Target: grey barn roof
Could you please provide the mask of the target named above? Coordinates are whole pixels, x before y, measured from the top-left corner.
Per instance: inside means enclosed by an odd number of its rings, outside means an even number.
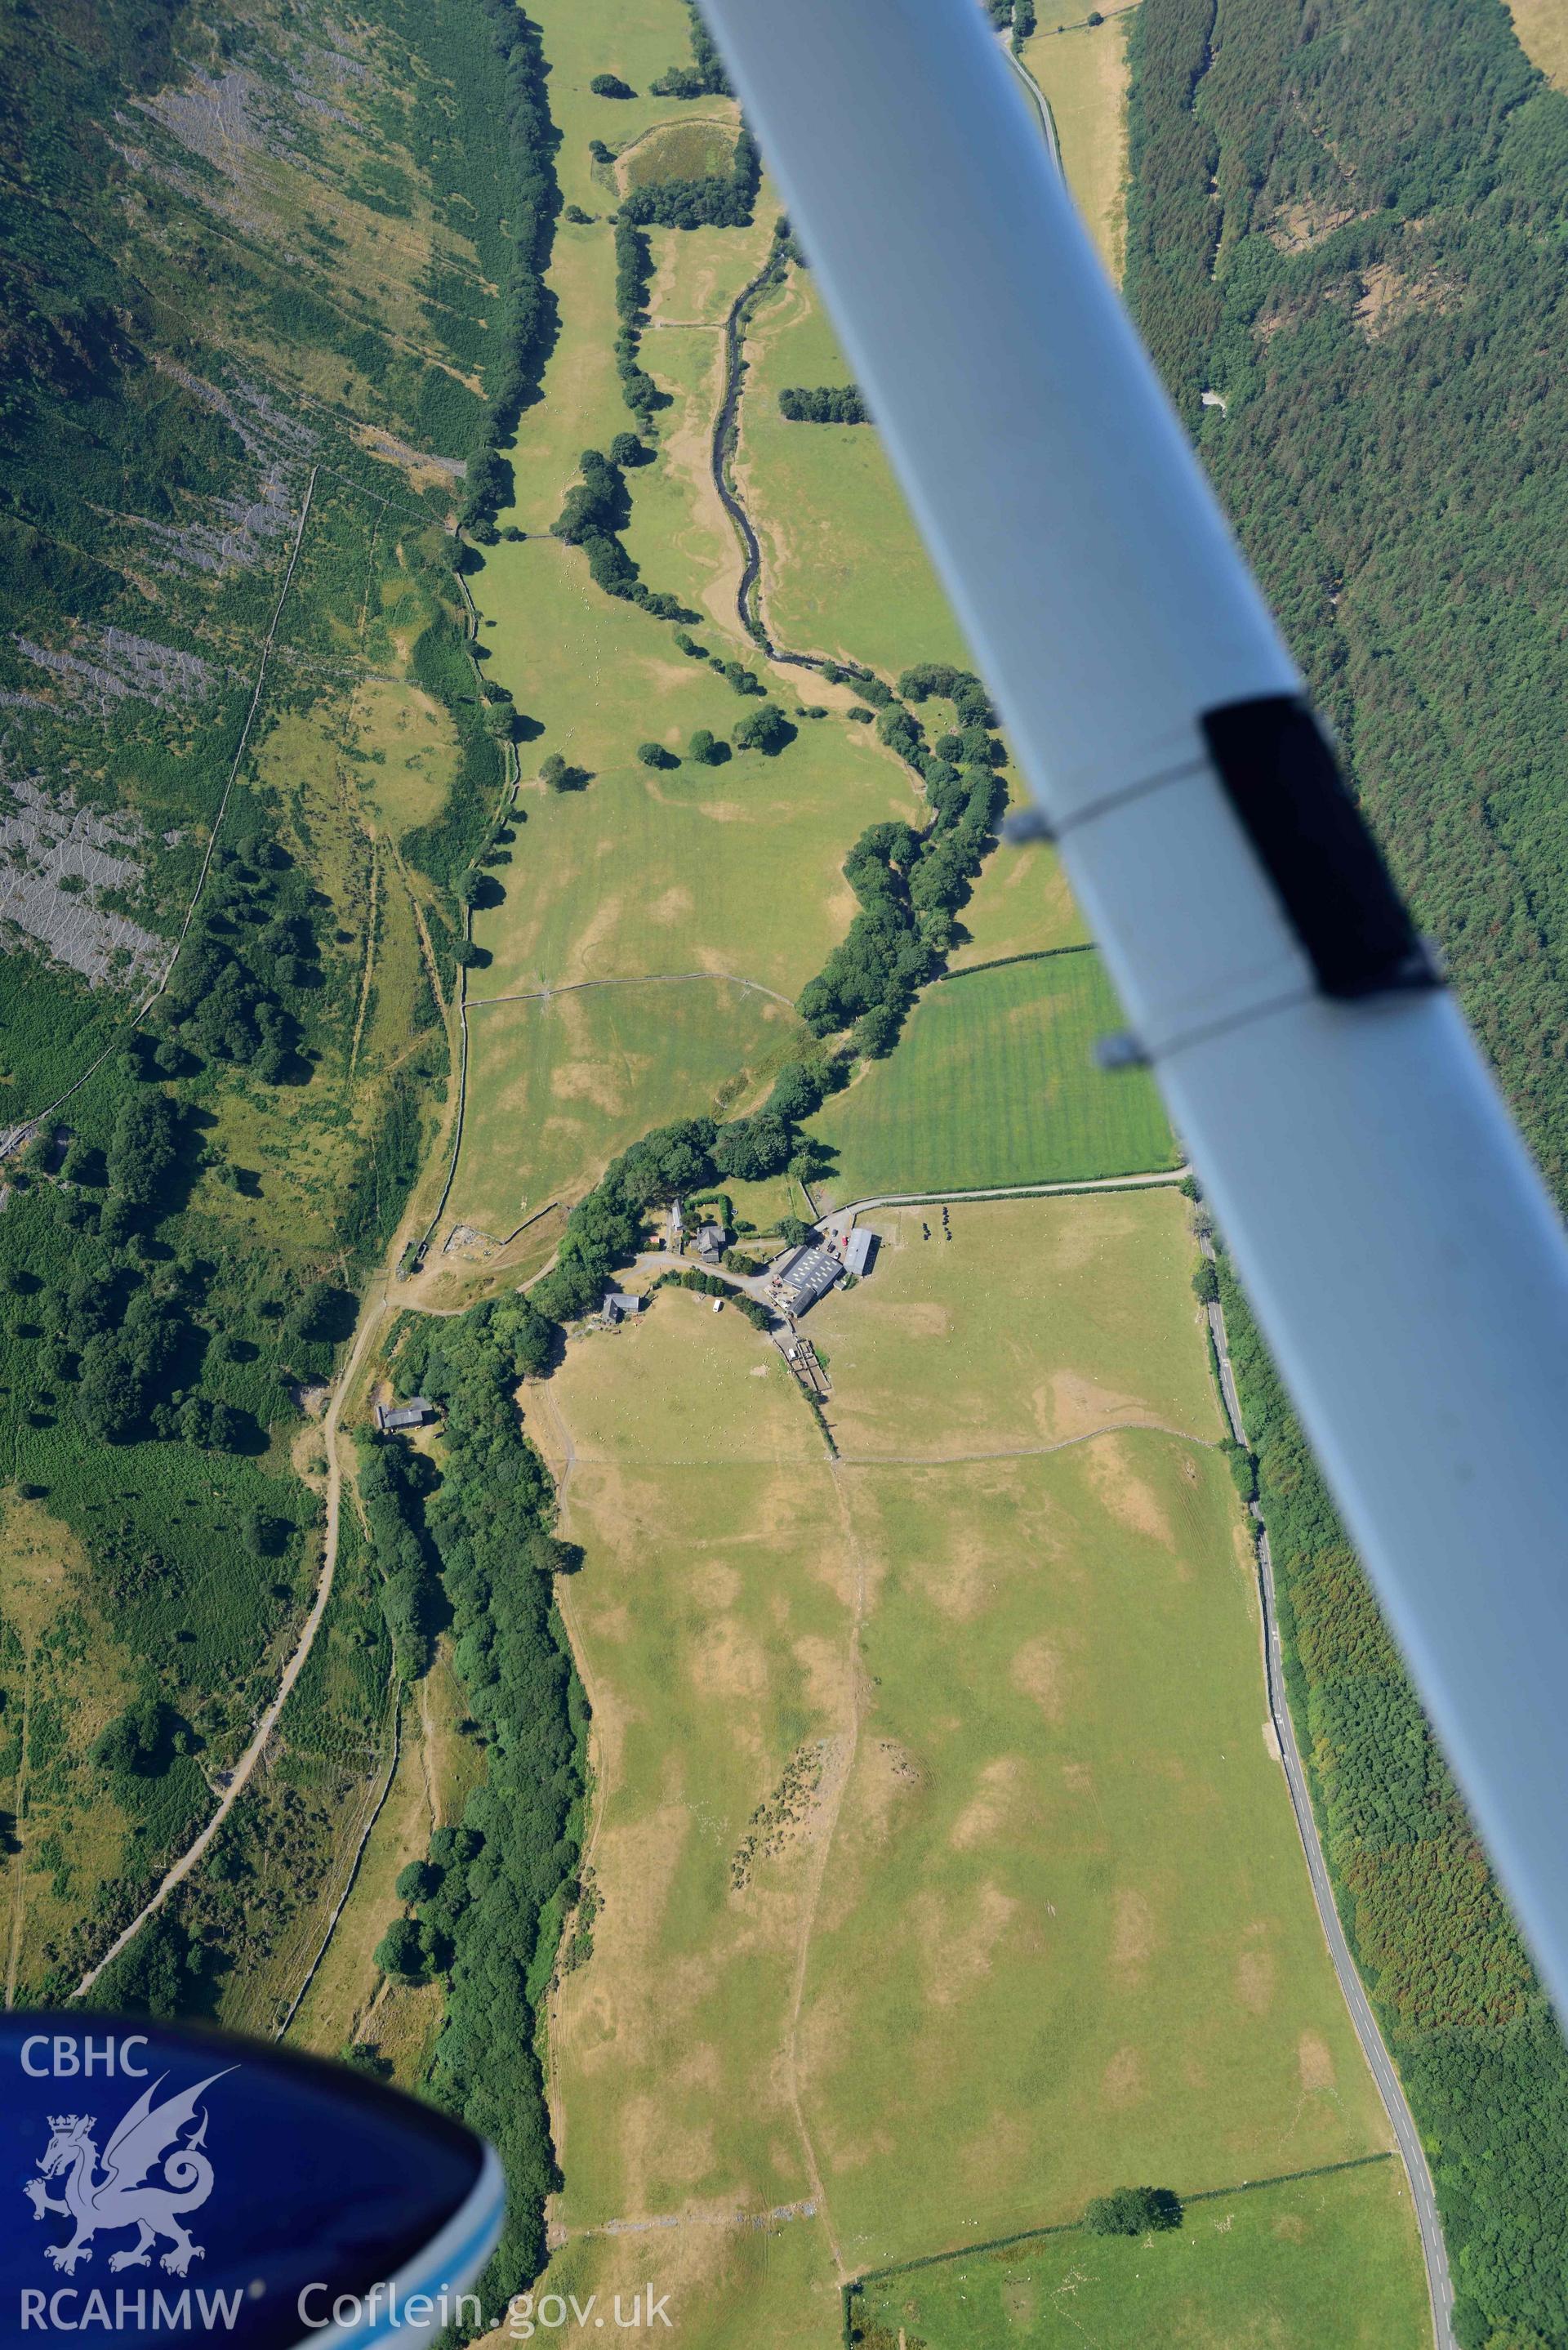
[[[392,1407],[377,1405],[376,1413],[379,1425],[384,1430],[420,1426],[433,1416],[433,1408],[428,1399],[414,1396],[403,1405]]]
[[[844,1269],[837,1256],[824,1246],[806,1244],[795,1252],[778,1270],[777,1278],[794,1311],[804,1311],[827,1293],[841,1275]]]
[[[857,1276],[863,1275],[867,1269],[878,1236],[868,1228],[857,1226],[850,1233],[846,1250],[845,1263],[847,1272]]]

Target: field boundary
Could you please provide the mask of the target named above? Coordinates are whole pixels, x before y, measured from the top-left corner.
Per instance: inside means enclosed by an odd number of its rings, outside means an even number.
[[[975,2243],[958,2244],[942,2251],[863,2272],[842,2285],[842,2336],[846,2350],[852,2344],[853,2300],[867,2285],[946,2263],[961,2257],[980,2256],[1025,2243],[1085,2230],[1082,2218],[1070,2221],[1051,2223]],[[1357,2158],[1179,2195],[1184,2207],[1310,2179],[1356,2170],[1396,2160],[1395,2149],[1380,2149]]]
[[[358,1879],[366,1851],[398,1774],[401,1758],[402,1706],[403,1684],[396,1683],[393,1703],[393,1739],[383,1782],[358,1838],[344,1886],[328,1920],[323,1937],[284,2016],[274,2030],[273,2038],[281,2042],[286,2035],[329,1950],[345,1909]]]
[[[728,972],[696,971],[673,973],[637,974],[590,979],[491,996],[468,999],[466,1008],[471,1011],[514,1003],[547,1002],[565,994],[613,988],[681,985],[704,981],[731,984],[765,996],[794,1011],[794,1001],[763,983]]]
[[[1426,2148],[1340,1917],[1335,1884],[1321,1835],[1286,1686],[1272,1547],[1261,1503],[1256,1498],[1247,1504],[1252,1544],[1267,1703],[1324,1939],[1366,2065],[1381,2098],[1408,2181],[1420,2243],[1437,2350],[1456,2350],[1451,2319],[1454,2292],[1442,2222]],[[1250,1450],[1231,1357],[1222,1302],[1215,1297],[1206,1305],[1210,1362],[1227,1423],[1237,1444]],[[1206,1232],[1200,1243],[1206,1263],[1214,1263],[1214,1243]]]
[[[1185,1163],[1172,1169],[1132,1171],[1096,1178],[1054,1180],[978,1189],[945,1189],[873,1195],[820,1211],[807,1183],[802,1179],[801,1187],[816,1222],[829,1222],[889,1207],[915,1207],[929,1203],[957,1203],[1086,1194],[1179,1185],[1190,1178],[1191,1169]]]
[[[1098,949],[1093,941],[1085,941],[1053,948],[1023,951],[941,972],[929,983],[933,986],[946,984],[984,972],[1018,964],[1085,953],[1098,953]]]

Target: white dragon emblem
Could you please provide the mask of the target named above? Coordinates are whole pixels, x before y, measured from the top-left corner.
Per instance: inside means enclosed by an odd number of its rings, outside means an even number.
[[[161,2268],[182,2277],[204,2249],[192,2241],[180,2217],[201,2207],[212,2193],[214,2173],[205,2152],[206,2114],[191,2137],[178,2144],[178,2133],[196,2116],[202,2094],[224,2074],[220,2072],[154,2106],[151,2101],[166,2074],[152,2083],[120,2120],[104,2152],[101,2176],[95,2137],[96,2116],[50,2116],[51,2138],[37,2166],[39,2175],[23,2185],[36,2219],[57,2213],[75,2222],[70,2241],[45,2246],[45,2255],[57,2269],[72,2274],[79,2262],[91,2259],[90,2240],[99,2230],[112,2231],[134,2226],[139,2230],[136,2243],[109,2256],[110,2271],[147,2265],[156,2240],[168,2237],[173,2248],[161,2258]],[[63,2200],[50,2197],[44,2182],[64,2174]],[[162,2176],[151,2181],[147,2174],[161,2162]]]

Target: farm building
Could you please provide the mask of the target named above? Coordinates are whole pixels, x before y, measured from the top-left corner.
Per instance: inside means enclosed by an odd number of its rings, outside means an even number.
[[[612,1292],[605,1294],[600,1311],[602,1320],[612,1327],[624,1319],[635,1316],[642,1311],[645,1301],[642,1296],[635,1294]]]
[[[413,1397],[401,1406],[375,1405],[374,1411],[377,1425],[382,1433],[421,1426],[434,1417],[434,1408],[429,1400],[421,1397]]]
[[[840,1279],[845,1268],[837,1256],[825,1246],[807,1244],[789,1253],[777,1263],[771,1276],[771,1284],[791,1314],[804,1314]]]
[[[849,1233],[845,1252],[845,1270],[857,1277],[864,1277],[868,1271],[876,1251],[878,1236],[870,1229],[857,1226]]]

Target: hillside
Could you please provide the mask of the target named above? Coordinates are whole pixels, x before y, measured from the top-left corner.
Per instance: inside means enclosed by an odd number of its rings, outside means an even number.
[[[319,1396],[440,1119],[461,914],[448,886],[485,826],[504,771],[468,653],[449,535],[468,458],[513,376],[518,321],[504,64],[479,8],[376,8],[346,31],[324,7],[192,9],[149,0],[11,16],[0,56],[11,99],[0,134],[0,1126],[8,1153],[0,1191],[0,1442],[34,1569],[26,1593],[7,1586],[0,1673],[10,1704],[0,1802],[22,1822],[10,1914],[8,1984],[19,1994],[64,1994],[210,1805],[290,1647],[321,1562]],[[293,1855],[284,1914],[309,1891],[336,1804],[358,1800],[389,1723],[388,1652],[362,1559],[336,1596],[353,1632],[337,1683],[314,1708],[264,1835]],[[136,1946],[119,1988],[203,2004],[214,1963],[170,1928]],[[489,99],[457,114],[447,97],[457,86]]]

